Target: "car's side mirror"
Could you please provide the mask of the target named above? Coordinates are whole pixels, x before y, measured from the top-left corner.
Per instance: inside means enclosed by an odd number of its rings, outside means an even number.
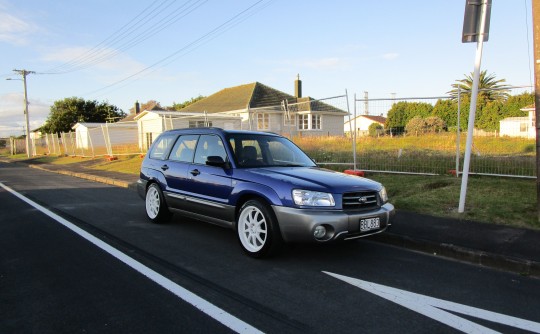
[[[223,159],[221,156],[208,156],[207,158],[206,165],[214,166],[216,167],[229,168],[229,164],[225,161]]]

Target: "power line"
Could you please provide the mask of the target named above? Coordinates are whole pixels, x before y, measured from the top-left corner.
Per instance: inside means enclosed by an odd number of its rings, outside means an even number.
[[[167,56],[143,69],[138,71],[135,73],[113,83],[96,90],[87,93],[82,95],[92,95],[118,85],[136,77],[159,65],[162,67],[167,65],[175,61],[179,58],[191,52],[212,40],[222,35],[222,34],[236,26],[270,5],[274,0],[259,0],[254,4],[243,10],[228,20],[213,29],[195,40]],[[262,2],[263,4],[259,6]]]
[[[118,30],[90,50],[67,62],[40,73],[41,74],[64,74],[73,72],[88,68],[108,60],[125,51],[137,45],[172,25],[202,6],[207,0],[189,0],[174,9],[164,16],[162,14],[174,4],[176,0],[164,0],[160,2],[156,0]],[[139,18],[149,17],[149,19],[141,23]],[[151,25],[149,29],[144,29],[147,25]]]
[[[105,39],[92,48],[86,52],[80,55],[65,63],[56,66],[44,72],[52,72],[47,74],[54,74],[54,72],[60,72],[63,67],[73,66],[78,63],[83,61],[94,54],[101,52],[105,48],[101,45],[106,45],[111,40],[115,40],[115,35],[121,35],[125,33],[121,32],[125,29],[130,29],[133,24],[137,22],[134,21],[145,13],[159,1],[155,0],[152,4],[147,7],[127,23],[118,30],[113,33]],[[152,13],[155,9],[151,11]]]

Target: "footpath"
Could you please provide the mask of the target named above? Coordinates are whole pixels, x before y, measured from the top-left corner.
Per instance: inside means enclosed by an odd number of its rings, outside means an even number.
[[[540,278],[540,230],[525,229],[493,224],[436,217],[398,210],[392,227],[383,233],[368,238],[372,240],[383,243],[470,263],[477,265],[508,271],[532,277]],[[86,179],[135,190],[138,176],[111,171],[103,171],[87,168],[78,164],[63,165],[37,164],[27,161],[29,167]]]

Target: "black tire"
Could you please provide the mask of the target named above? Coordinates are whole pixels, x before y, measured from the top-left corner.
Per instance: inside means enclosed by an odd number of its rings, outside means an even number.
[[[152,183],[148,188],[146,192],[145,204],[146,212],[148,219],[153,223],[159,224],[169,222],[172,216],[169,210],[165,201],[164,196],[160,188],[156,183]]]
[[[237,237],[244,252],[250,256],[256,258],[268,257],[276,254],[281,248],[283,242],[277,222],[269,207],[257,200],[249,200],[243,205],[239,211],[236,224]]]

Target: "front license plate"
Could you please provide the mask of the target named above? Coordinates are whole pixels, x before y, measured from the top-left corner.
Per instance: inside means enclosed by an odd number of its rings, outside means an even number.
[[[380,227],[380,218],[378,217],[374,217],[376,218],[371,218],[361,219],[360,222],[360,231],[363,232],[364,232],[381,228]]]

